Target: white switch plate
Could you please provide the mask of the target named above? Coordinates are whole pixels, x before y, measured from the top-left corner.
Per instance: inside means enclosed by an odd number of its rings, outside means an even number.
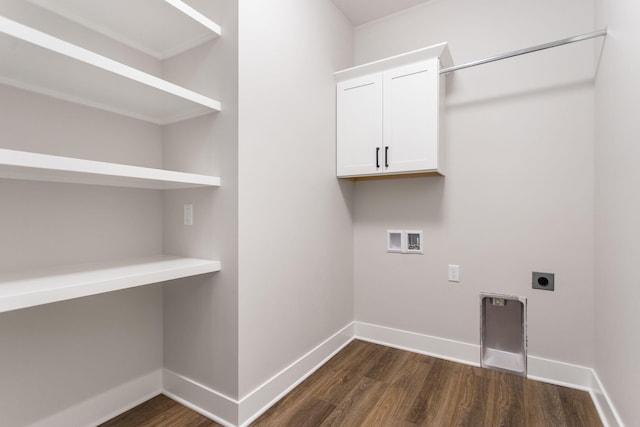
[[[193,225],[193,205],[191,204],[185,204],[184,207],[184,225],[189,225],[187,226]]]
[[[453,282],[458,282],[460,281],[459,274],[459,265],[449,265],[448,268],[448,281]]]

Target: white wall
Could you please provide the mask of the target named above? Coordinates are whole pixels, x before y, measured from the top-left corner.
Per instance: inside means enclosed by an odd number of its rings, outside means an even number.
[[[585,366],[593,366],[593,188],[593,114],[594,45],[587,43],[569,46],[453,73],[448,79],[444,130],[448,157],[447,177],[358,182],[354,190],[354,263],[356,320],[479,345],[479,292],[488,291],[528,297],[529,354]],[[447,40],[454,60],[457,64],[593,30],[594,2],[579,0],[520,2],[457,0],[434,0],[423,5],[355,29],[355,63],[363,63]],[[386,229],[424,229],[425,255],[386,254]],[[531,290],[531,271],[555,272],[556,292]],[[447,282],[447,264],[460,264],[460,284]]]
[[[240,362],[239,393],[241,398],[353,320],[352,262],[352,224],[349,209],[351,183],[339,183],[335,177],[335,83],[331,73],[352,64],[352,27],[329,0],[278,0],[274,1],[244,0],[240,2],[239,71],[239,166],[239,206],[240,314],[239,334]]]
[[[210,275],[199,276],[177,281],[165,286],[164,301],[164,367],[179,375],[193,380],[233,399],[237,398],[238,358],[238,256],[237,252],[238,214],[238,150],[237,135],[238,129],[237,102],[238,94],[237,49],[238,3],[224,0],[189,1],[198,10],[215,20],[222,27],[223,37],[163,62],[163,73],[165,78],[208,95],[222,102],[222,112],[164,127],[163,133],[164,164],[166,168],[221,176],[221,186],[216,189],[200,189],[167,191],[164,195],[164,249],[166,253],[221,260],[223,271]],[[185,203],[194,204],[194,226],[183,226],[183,207]]]
[[[620,0],[600,0],[598,4],[598,24],[608,29],[596,82],[596,286],[595,311],[596,315],[595,364],[597,372],[626,426],[638,426],[638,400],[637,385],[640,381],[640,336],[638,332],[640,291],[637,278],[637,262],[640,252],[638,236],[640,232],[640,205],[636,196],[640,191],[640,169],[637,162],[640,157],[638,114],[640,107],[640,61],[637,53],[640,42],[640,5],[636,2]]]
[[[25,426],[54,416],[65,409],[82,404],[92,398],[157,371],[162,367],[162,287],[148,286],[51,304],[0,314],[0,384],[0,410],[3,426]],[[114,410],[103,406],[88,414],[87,421],[97,421],[92,417],[109,415],[101,412]],[[135,401],[124,401],[121,405],[134,405]],[[42,425],[57,425],[49,420]],[[122,400],[114,395],[112,401]]]

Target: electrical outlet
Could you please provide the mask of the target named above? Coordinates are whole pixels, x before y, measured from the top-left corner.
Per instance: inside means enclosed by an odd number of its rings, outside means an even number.
[[[459,265],[449,265],[448,268],[448,281],[453,282],[458,282],[460,281],[459,270]]]
[[[193,205],[191,204],[185,204],[184,207],[184,225],[190,226],[193,225]]]
[[[535,289],[550,291],[554,291],[555,286],[554,281],[554,273],[532,272],[532,288]]]

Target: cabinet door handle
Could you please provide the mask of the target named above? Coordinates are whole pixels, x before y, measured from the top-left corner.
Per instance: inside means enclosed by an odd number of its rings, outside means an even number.
[[[380,147],[376,147],[376,168],[378,168],[380,167],[379,160],[379,155]]]
[[[389,167],[388,160],[388,155],[389,147],[387,146],[385,146],[385,167],[387,168]]]

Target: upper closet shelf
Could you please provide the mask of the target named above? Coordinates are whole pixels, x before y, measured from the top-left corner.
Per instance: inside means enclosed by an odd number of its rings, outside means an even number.
[[[155,189],[166,189],[187,188],[207,186],[211,187],[221,185],[219,177],[135,166],[72,158],[4,149],[0,149],[0,178],[58,182]]]
[[[220,26],[181,0],[30,0],[32,3],[129,46],[161,60],[178,54],[219,36],[221,32]]]
[[[220,102],[103,56],[8,19],[0,15],[0,82],[13,86],[89,106],[94,107],[158,124],[168,124],[221,110]]]
[[[182,258],[162,255],[148,258],[135,258],[122,261],[50,268],[22,273],[5,273],[0,276],[0,313],[44,304],[124,289],[212,272],[220,271],[221,265],[219,261],[194,258]]]
[[[416,62],[433,58],[439,58],[441,67],[449,67],[453,65],[453,61],[446,42],[445,42],[419,49],[387,58],[342,70],[334,73],[334,79],[338,82],[369,74],[380,72],[392,68],[404,66]]]

